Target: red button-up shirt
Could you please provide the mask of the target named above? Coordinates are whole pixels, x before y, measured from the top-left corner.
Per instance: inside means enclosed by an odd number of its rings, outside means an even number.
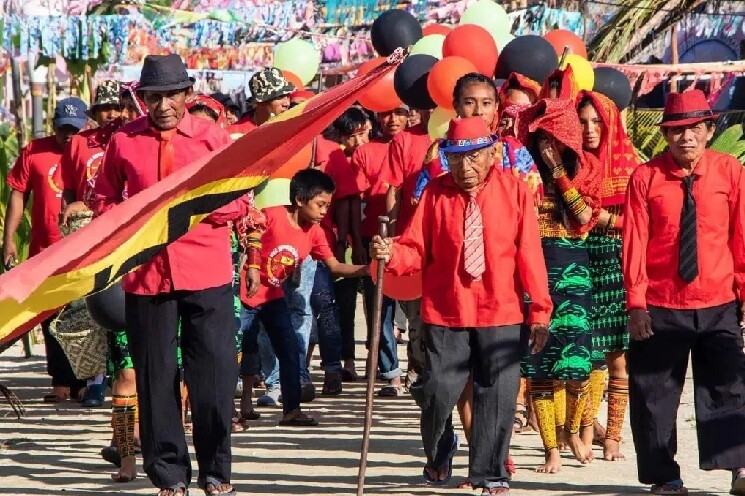
[[[351,160],[351,166],[355,173],[358,192],[362,194],[365,205],[362,213],[363,217],[360,227],[362,237],[372,237],[378,233],[379,229],[378,217],[386,214],[386,196],[388,189],[388,185],[380,179],[382,170],[387,167],[388,156],[390,141],[374,140],[356,149]]]
[[[684,194],[683,173],[668,151],[635,170],[628,186],[623,227],[623,273],[628,309],[646,309],[648,305],[674,309],[702,309],[728,303],[738,298],[745,302],[745,175],[742,165],[732,156],[706,150],[701,160],[693,169],[694,180],[693,193],[696,202],[697,232],[698,276],[688,285],[678,274],[680,240],[679,233]]]
[[[63,154],[60,164],[62,181],[64,189],[74,191],[76,201],[83,201],[87,190],[92,189],[93,181],[104,156],[104,148],[111,136],[111,131],[107,129],[96,128],[83,131],[72,137]]]
[[[451,174],[435,178],[426,189],[409,227],[393,246],[391,260],[385,269],[395,275],[409,275],[421,269],[423,278],[422,320],[430,324],[454,327],[486,327],[518,324],[524,321],[524,292],[532,298],[527,323],[549,324],[552,304],[548,288],[548,280],[532,193],[523,182],[511,176],[493,170],[487,177],[485,187],[475,196],[482,213],[484,238],[485,270],[480,281],[475,281],[464,269],[464,222],[469,196],[454,184]]]
[[[182,237],[170,244],[150,261],[123,277],[123,287],[126,292],[145,295],[151,295],[178,290],[198,290],[216,287],[231,283],[233,276],[233,269],[228,222],[240,219],[248,213],[248,200],[244,197],[217,210]],[[143,117],[128,124],[113,136],[108,146],[95,184],[92,208],[96,215],[100,215],[123,200],[122,193],[126,183],[129,196],[133,196],[158,182],[158,166],[159,140],[152,128],[148,117]],[[216,124],[192,116],[186,113],[177,128],[173,141],[175,156],[174,171],[184,168],[198,158],[223,147],[231,141],[229,135]]]

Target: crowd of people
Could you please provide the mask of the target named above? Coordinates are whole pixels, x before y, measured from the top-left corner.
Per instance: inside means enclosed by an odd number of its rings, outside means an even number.
[[[79,400],[86,408],[104,405],[107,375],[112,389],[112,440],[101,456],[120,467],[113,480],[124,483],[137,477],[136,457],[141,451],[144,470],[161,496],[185,495],[192,478],[185,432],[191,429],[199,468],[197,484],[207,494],[237,494],[231,483],[231,433],[243,431],[261,415],[257,407],[282,407],[280,426],[316,427],[319,423],[305,407],[317,394],[309,372],[311,353],[318,344],[324,377],[321,395],[340,395],[345,382],[357,381],[354,328],[358,294],[362,294],[368,339],[379,333],[378,397],[411,396],[420,408],[425,482],[437,486],[449,484],[459,443],[452,416],[456,408],[470,449],[468,477],[458,486],[506,496],[515,464],[508,454],[512,434],[533,428],[541,434],[546,458],[538,472],[558,473],[564,449],[585,465],[594,461],[593,444],[602,444],[604,461],[622,460],[621,433],[628,404],[640,479],[655,494],[688,494],[676,461],[676,415],[690,356],[692,363],[701,469],[731,471],[733,494],[745,494],[745,359],[742,330],[745,295],[745,177],[737,159],[707,149],[716,117],[700,90],[670,95],[660,125],[669,150],[642,165],[627,137],[619,108],[601,93],[577,90],[569,67],[538,83],[515,73],[499,87],[492,78],[473,73],[459,79],[452,98],[456,114],[444,139],[433,139],[428,132],[429,111],[404,105],[376,114],[354,104],[313,141],[309,166],[296,174],[275,206],[257,209],[252,192],[227,204],[123,278],[127,328],[110,330],[109,373],[80,380],[49,330],[52,318],[42,324],[52,390],[43,401]],[[57,104],[53,136],[32,141],[22,152],[8,179],[12,192],[7,210],[2,256],[7,268],[17,263],[18,251],[12,239],[31,193],[32,257],[72,230],[205,155],[258,128],[314,94],[289,83],[277,68],[263,69],[250,78],[251,110],[244,116],[229,99],[197,94],[179,56],[147,56],[138,83],[102,82],[90,108],[74,97]],[[394,276],[422,275],[422,298],[406,301],[383,298],[380,329],[373,329],[374,284],[369,267],[375,258]],[[399,363],[400,326],[408,330],[406,371]],[[606,427],[596,420],[604,395],[609,406]],[[388,238],[379,237],[379,217],[389,217]]]

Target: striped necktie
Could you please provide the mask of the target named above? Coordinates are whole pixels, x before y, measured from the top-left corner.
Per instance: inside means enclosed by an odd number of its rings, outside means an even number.
[[[467,273],[472,276],[474,280],[480,280],[485,270],[485,263],[482,214],[474,194],[469,196],[469,201],[466,208],[464,227],[464,266]]]
[[[698,274],[697,249],[696,210],[696,205],[693,193],[694,175],[689,175],[683,179],[685,194],[681,216],[679,246],[679,267],[678,271],[681,278],[688,283],[692,282]]]

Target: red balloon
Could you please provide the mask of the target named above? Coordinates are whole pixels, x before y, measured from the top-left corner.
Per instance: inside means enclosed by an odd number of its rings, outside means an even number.
[[[472,62],[476,66],[476,71],[488,77],[493,77],[498,57],[498,50],[493,37],[487,30],[480,26],[468,24],[454,28],[446,37],[442,49],[443,57],[457,56],[462,57]]]
[[[289,83],[296,87],[297,90],[302,90],[305,86],[300,78],[296,75],[290,71],[282,70],[282,74]]]
[[[432,24],[423,28],[423,37],[434,34],[439,34],[447,36],[454,29],[446,25],[436,24]]]
[[[436,63],[432,68],[427,79],[427,88],[430,96],[435,103],[440,107],[453,110],[453,98],[454,90],[458,80],[466,74],[478,71],[475,65],[470,61],[462,57],[456,56],[450,56],[444,58]]]
[[[588,55],[586,46],[583,40],[578,36],[572,32],[564,29],[556,29],[547,32],[543,37],[553,46],[558,56],[562,57],[565,47],[568,47],[570,52],[580,56],[586,59]]]
[[[401,301],[410,301],[422,297],[422,272],[420,271],[408,276],[396,276],[384,271],[383,282],[383,293],[390,298]],[[372,260],[370,267],[370,272],[372,276],[373,282],[377,284],[377,274],[378,260]]]
[[[394,86],[394,70],[390,72],[359,97],[359,101],[362,106],[374,112],[386,112],[398,107],[403,104],[396,93]],[[371,71],[386,61],[386,57],[379,57],[370,60],[361,65],[358,71],[358,75],[363,75]]]

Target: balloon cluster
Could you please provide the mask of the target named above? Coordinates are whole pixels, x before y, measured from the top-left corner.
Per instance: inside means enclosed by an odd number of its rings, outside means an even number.
[[[422,28],[417,20],[405,10],[392,10],[385,12],[374,21],[371,31],[372,45],[381,57],[367,62],[360,67],[359,73],[366,73],[384,62],[385,58],[400,47],[409,49],[409,55],[397,68],[394,74],[379,81],[360,98],[360,104],[373,111],[382,112],[394,109],[403,103],[417,110],[434,110],[429,122],[429,133],[434,138],[442,137],[447,128],[449,120],[455,116],[453,95],[457,80],[469,73],[480,73],[490,78],[507,79],[511,73],[518,73],[542,84],[556,69],[571,66],[576,86],[581,90],[593,90],[606,94],[621,110],[629,106],[632,91],[627,78],[618,70],[608,67],[593,68],[587,58],[587,49],[583,40],[571,31],[560,29],[551,30],[543,36],[530,35],[515,37],[511,34],[511,25],[505,10],[493,0],[478,0],[466,9],[457,27],[435,24]]]
[[[311,43],[305,40],[298,38],[293,38],[286,42],[281,43],[277,45],[274,55],[274,67],[281,70],[286,79],[297,88],[301,89],[313,80],[318,72],[321,61],[321,51]]]

